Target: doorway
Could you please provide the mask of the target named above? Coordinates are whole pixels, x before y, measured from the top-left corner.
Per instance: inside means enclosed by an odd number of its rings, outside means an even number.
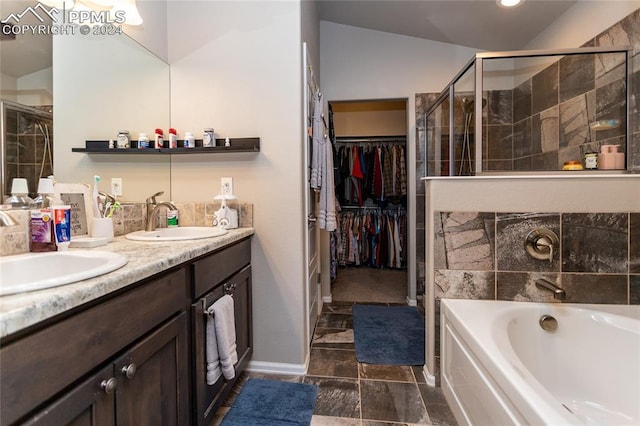
[[[381,100],[329,101],[330,130],[334,147],[334,167],[336,171],[336,197],[340,205],[338,217],[338,230],[332,235],[330,247],[331,271],[331,301],[342,302],[387,303],[406,303],[408,288],[407,264],[408,260],[407,183],[407,99],[385,99]]]

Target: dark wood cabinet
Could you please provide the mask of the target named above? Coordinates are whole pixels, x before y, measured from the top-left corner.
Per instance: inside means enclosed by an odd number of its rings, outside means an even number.
[[[120,291],[24,331],[17,337],[8,336],[0,341],[0,426],[20,424],[33,425],[134,425],[139,426],[207,424],[230,391],[236,379],[228,381],[221,379],[213,386],[206,386],[205,335],[205,309],[226,293],[233,296],[238,358],[236,377],[243,371],[252,355],[252,309],[250,251],[250,239],[246,239],[132,285]]]
[[[150,426],[167,425],[187,425],[189,420],[188,372],[187,341],[187,314],[182,313],[129,350],[114,363],[114,373],[118,383],[115,391],[116,413],[116,423],[122,425]]]
[[[226,250],[201,259],[193,264],[193,288],[194,300],[191,308],[192,316],[193,356],[193,375],[195,410],[193,423],[197,425],[209,425],[215,413],[230,393],[233,386],[251,358],[253,351],[252,310],[252,287],[250,259],[250,240],[244,240]],[[234,316],[238,361],[235,366],[235,377],[229,381],[221,376],[213,386],[206,383],[206,319],[205,310],[226,294],[232,295],[234,302]]]
[[[187,322],[186,313],[182,313],[144,338],[125,353],[77,386],[68,391],[59,399],[26,421],[25,425],[59,425],[63,424],[82,426],[123,425],[151,426],[162,425],[187,425],[189,420],[187,345]]]
[[[57,425],[92,426],[115,425],[114,392],[107,387],[113,385],[113,367],[109,365],[89,377],[51,405],[26,421],[24,425]]]

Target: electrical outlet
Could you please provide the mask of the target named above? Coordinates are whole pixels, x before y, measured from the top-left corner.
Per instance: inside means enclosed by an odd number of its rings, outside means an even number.
[[[123,192],[123,187],[122,178],[112,178],[111,181],[111,194],[114,196],[122,196]]]
[[[233,179],[230,177],[224,177],[222,178],[221,179],[221,183],[222,195],[233,195]]]

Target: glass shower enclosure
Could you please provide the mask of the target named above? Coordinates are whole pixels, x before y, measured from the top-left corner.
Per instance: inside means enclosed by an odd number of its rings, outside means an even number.
[[[425,176],[468,176],[493,173],[542,172],[559,171],[569,162],[578,162],[584,169],[586,154],[596,154],[610,147],[622,153],[627,153],[628,122],[630,98],[631,50],[627,48],[581,48],[565,50],[549,50],[478,53],[469,61],[440,94],[425,115],[426,130]],[[626,169],[626,163],[617,169]]]
[[[36,195],[39,178],[46,177],[53,174],[53,115],[50,111],[51,107],[32,107],[9,101],[0,99],[0,150],[2,154],[0,162],[0,187],[2,191],[2,200],[10,193],[13,178],[26,178],[29,186],[29,193],[32,197]]]

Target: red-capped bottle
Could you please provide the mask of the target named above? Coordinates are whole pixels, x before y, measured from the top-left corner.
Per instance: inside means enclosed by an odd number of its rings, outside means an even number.
[[[163,130],[156,127],[155,132],[155,146],[154,144],[155,149],[160,149],[164,148],[164,143]]]
[[[176,129],[172,128],[171,127],[168,131],[169,136],[169,149],[173,149],[177,148],[177,139],[178,141],[177,133]]]

